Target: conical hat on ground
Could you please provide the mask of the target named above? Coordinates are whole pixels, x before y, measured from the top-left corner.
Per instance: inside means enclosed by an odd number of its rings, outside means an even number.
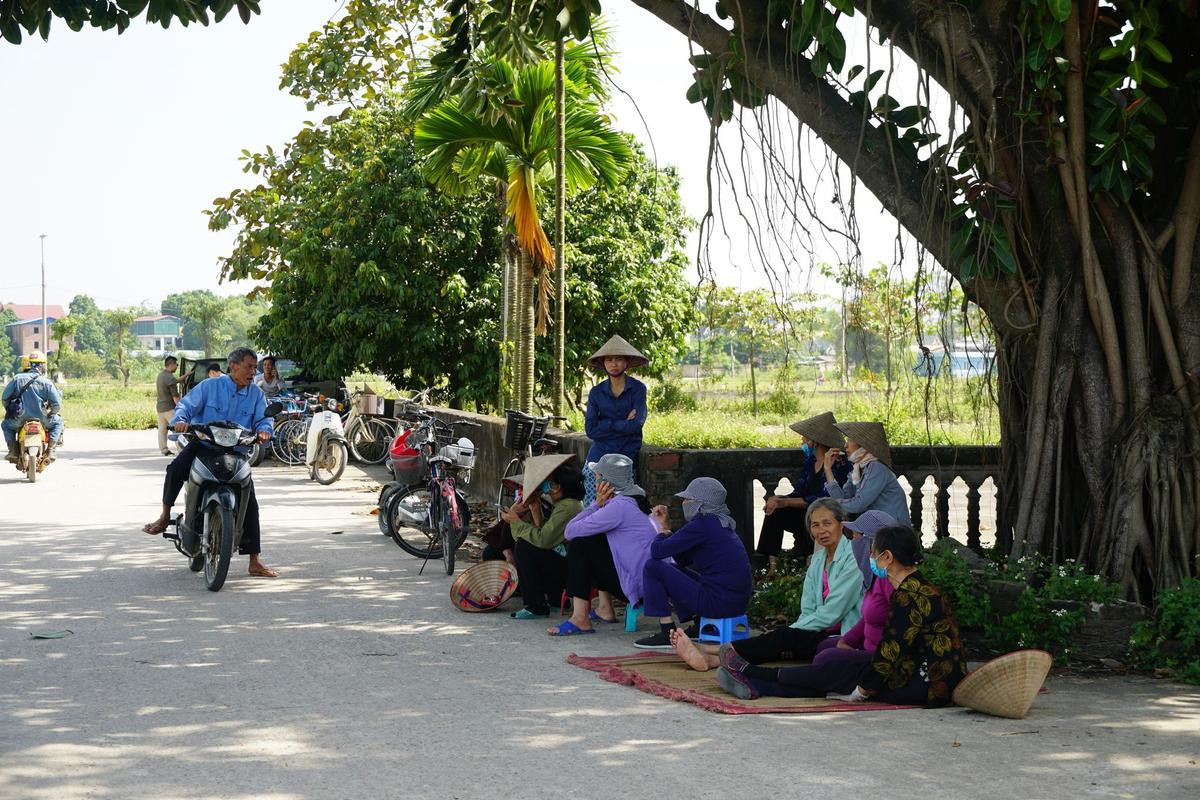
[[[995,716],[1017,719],[1025,717],[1042,686],[1053,660],[1050,654],[1041,650],[1020,650],[993,659],[967,675],[958,685],[953,694],[953,702],[958,705]]]

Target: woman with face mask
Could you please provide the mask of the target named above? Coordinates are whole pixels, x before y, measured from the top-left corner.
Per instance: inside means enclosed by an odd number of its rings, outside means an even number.
[[[802,461],[796,474],[791,477],[792,491],[789,495],[773,495],[766,498],[763,521],[755,551],[768,558],[768,575],[774,575],[782,546],[785,531],[796,534],[793,555],[808,557],[813,551],[812,539],[808,534],[805,518],[808,505],[815,500],[826,496],[824,465],[826,453],[831,450],[839,450],[845,447],[844,437],[836,427],[836,419],[830,411],[789,425],[790,429],[802,436]],[[835,479],[840,485],[849,477],[852,464],[843,456],[833,460],[832,470]]]
[[[645,384],[627,374],[628,370],[647,365],[650,360],[622,337],[615,335],[588,359],[588,364],[605,372],[605,379],[590,390],[586,406],[585,431],[592,444],[585,460],[588,464],[597,462],[605,455],[617,453],[627,456],[634,464],[634,478],[642,441],[642,430],[647,418],[647,390]],[[597,482],[591,471],[585,466],[585,509],[595,500]]]
[[[644,613],[649,618],[659,617],[661,629],[657,634],[634,641],[638,649],[671,650],[672,606],[680,622],[700,616],[721,618],[745,614],[752,591],[752,581],[749,560],[726,504],[726,490],[719,481],[707,476],[692,480],[686,489],[675,496],[681,498],[685,525],[673,534],[667,524],[667,508],[656,506],[651,515],[659,529],[659,535],[651,546],[650,555],[643,572]]]
[[[846,514],[853,517],[870,510],[883,511],[904,525],[910,525],[908,499],[893,470],[890,450],[883,426],[876,422],[837,423],[835,427],[846,436],[846,450],[832,449],[825,454],[824,471],[828,496],[839,499]],[[847,456],[852,466],[850,478],[840,483],[833,467],[839,456]]]

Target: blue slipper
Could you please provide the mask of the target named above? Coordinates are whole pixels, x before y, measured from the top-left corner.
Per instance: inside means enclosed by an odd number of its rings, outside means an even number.
[[[603,618],[594,610],[589,611],[589,619],[593,622],[598,622],[608,624],[614,624],[618,622],[617,618],[609,619]]]
[[[581,629],[569,619],[559,624],[556,628],[556,632],[548,632],[548,635],[558,637],[587,634],[593,634],[597,631],[593,629]]]

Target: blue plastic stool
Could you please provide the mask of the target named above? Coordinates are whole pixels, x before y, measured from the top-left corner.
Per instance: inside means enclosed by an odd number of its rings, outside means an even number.
[[[750,632],[747,615],[741,615],[736,617],[724,618],[713,618],[701,617],[699,625],[699,633],[697,637],[699,641],[723,644],[743,639],[749,638]]]
[[[638,618],[642,611],[641,606],[637,606],[630,604],[626,606],[625,627],[626,632],[635,632],[637,628],[637,624]]]

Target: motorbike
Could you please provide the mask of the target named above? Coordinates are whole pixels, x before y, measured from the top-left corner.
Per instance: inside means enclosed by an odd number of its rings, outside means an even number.
[[[50,442],[48,430],[40,420],[34,419],[29,419],[22,423],[17,432],[18,454],[17,469],[25,474],[30,483],[36,482],[39,473],[43,471],[50,462]]]
[[[328,398],[313,408],[313,415],[307,430],[305,464],[309,467],[311,478],[324,486],[337,481],[343,473],[349,456],[348,444],[345,436],[343,422],[338,410],[338,402],[332,398]]]
[[[196,455],[185,488],[184,512],[174,516],[163,536],[172,541],[179,552],[189,559],[189,567],[194,572],[204,571],[206,589],[215,592],[221,589],[225,581],[233,551],[240,546],[251,479],[251,447],[257,439],[257,434],[229,421],[191,425],[186,434],[172,434],[172,437],[193,436],[206,444]],[[275,416],[281,408],[277,403],[267,407],[267,416]],[[175,533],[169,531],[170,526],[175,526]]]

